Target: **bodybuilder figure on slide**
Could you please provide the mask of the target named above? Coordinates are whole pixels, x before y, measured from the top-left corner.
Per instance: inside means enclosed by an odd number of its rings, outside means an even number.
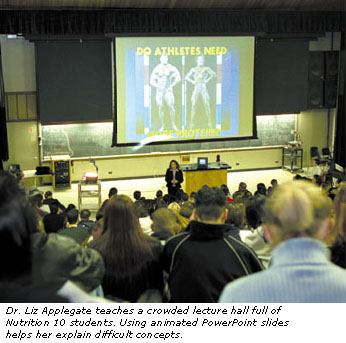
[[[204,104],[206,115],[208,119],[208,126],[212,128],[212,122],[210,106],[209,101],[210,99],[207,87],[207,83],[217,75],[210,67],[204,65],[204,56],[197,56],[197,66],[191,69],[186,76],[185,80],[191,82],[194,86],[191,98],[191,109],[190,124],[190,128],[194,128],[194,121],[196,106],[197,101],[199,96],[201,96]]]
[[[181,81],[181,77],[179,72],[177,68],[172,65],[168,63],[168,58],[165,54],[160,57],[160,63],[153,70],[151,74],[150,81],[150,85],[156,88],[156,103],[158,107],[158,111],[161,124],[159,131],[163,130],[164,126],[164,117],[163,106],[165,102],[168,107],[173,129],[176,130],[178,129],[175,123],[175,100],[174,96],[173,87],[177,85]]]

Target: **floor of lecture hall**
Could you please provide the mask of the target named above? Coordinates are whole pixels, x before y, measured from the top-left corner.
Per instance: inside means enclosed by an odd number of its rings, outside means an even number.
[[[101,181],[102,202],[108,197],[108,192],[111,187],[116,187],[118,190],[118,194],[124,194],[130,196],[133,200],[133,192],[136,190],[140,190],[143,196],[147,198],[155,198],[156,191],[160,189],[165,193],[167,192],[166,184],[163,177],[157,177],[153,178],[143,178],[127,180],[121,180]],[[238,188],[239,183],[243,181],[247,184],[249,190],[254,193],[255,192],[257,183],[263,182],[268,188],[270,184],[271,179],[277,179],[279,184],[293,179],[294,174],[286,170],[278,169],[271,169],[269,170],[259,170],[251,171],[229,172],[227,175],[227,184],[232,195]],[[66,206],[71,203],[77,206],[78,204],[78,190],[77,183],[73,183],[71,189],[54,190],[51,186],[44,186],[38,187],[43,193],[49,190],[53,192],[53,197],[57,199]]]

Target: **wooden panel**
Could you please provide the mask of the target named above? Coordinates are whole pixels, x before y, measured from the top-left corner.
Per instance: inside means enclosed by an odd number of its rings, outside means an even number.
[[[28,94],[27,97],[27,105],[28,119],[37,119],[37,107],[36,98],[36,94]]]
[[[208,170],[186,171],[184,172],[184,176],[185,180],[183,186],[184,184],[184,189],[187,194],[191,194],[192,191],[197,192],[203,185],[207,185],[210,187],[219,187],[223,184],[227,184],[227,169],[222,169],[218,170]]]

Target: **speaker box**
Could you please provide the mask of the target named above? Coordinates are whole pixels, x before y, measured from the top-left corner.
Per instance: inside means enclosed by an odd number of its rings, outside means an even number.
[[[334,108],[336,107],[337,97],[337,79],[327,79],[326,81],[325,79],[324,99],[324,107],[327,108]]]
[[[308,96],[308,108],[310,109],[323,108],[324,102],[324,82],[323,80],[311,81],[310,79],[309,83]]]
[[[338,78],[339,60],[339,52],[337,51],[329,51],[325,53],[326,71],[325,79],[331,79],[335,80]]]
[[[313,81],[324,79],[325,74],[325,70],[324,65],[325,56],[323,51],[314,51],[309,53],[309,80]]]

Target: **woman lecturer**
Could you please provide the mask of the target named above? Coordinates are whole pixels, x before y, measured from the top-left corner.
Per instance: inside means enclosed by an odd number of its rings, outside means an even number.
[[[179,167],[179,163],[175,160],[171,160],[169,166],[169,167],[166,172],[165,180],[167,184],[168,192],[169,195],[173,198],[175,198],[177,190],[181,189],[181,184],[184,180],[183,175],[183,173]]]

